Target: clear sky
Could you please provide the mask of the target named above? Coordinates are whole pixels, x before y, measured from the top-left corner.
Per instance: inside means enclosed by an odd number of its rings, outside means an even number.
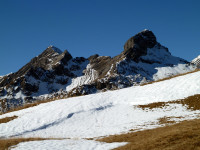
[[[181,57],[189,61],[200,55],[200,0],[114,0],[0,0],[0,75],[4,75],[11,72],[15,72],[28,62],[34,57],[38,55],[50,45],[53,45],[63,50],[67,49],[71,53],[73,57],[80,57],[78,56],[89,57],[90,55],[97,54],[107,56],[113,56],[117,55],[123,51],[123,45],[129,38],[144,29],[148,29],[153,31],[157,38],[158,42],[167,47],[172,54],[176,56]]]

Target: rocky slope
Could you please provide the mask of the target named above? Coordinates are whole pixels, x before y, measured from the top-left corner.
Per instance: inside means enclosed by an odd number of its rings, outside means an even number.
[[[143,83],[191,71],[196,69],[196,65],[191,64],[185,60],[177,57],[172,56],[168,49],[157,42],[155,35],[150,30],[144,30],[129,39],[125,44],[122,53],[112,58],[107,56],[94,55],[87,58],[79,57],[73,58],[70,53],[66,50],[64,52],[53,46],[48,47],[43,53],[33,59],[18,71],[0,78],[0,93],[1,111],[7,111],[10,107],[15,107],[38,100],[50,99],[84,95],[103,91],[123,88],[143,84]]]

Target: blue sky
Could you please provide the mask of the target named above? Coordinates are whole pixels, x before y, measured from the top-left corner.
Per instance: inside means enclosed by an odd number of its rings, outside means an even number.
[[[200,0],[175,0],[171,1],[151,0],[0,0],[0,75],[4,75],[11,72],[15,72],[28,62],[34,57],[38,55],[50,45],[53,45],[63,50],[67,49],[72,55],[74,57],[82,56],[87,57],[96,53],[100,55],[113,56],[117,55],[123,51],[123,45],[129,38],[144,29],[148,29],[153,31],[157,38],[158,42],[167,47],[173,55],[178,56],[190,61],[198,55],[200,55],[200,37]]]

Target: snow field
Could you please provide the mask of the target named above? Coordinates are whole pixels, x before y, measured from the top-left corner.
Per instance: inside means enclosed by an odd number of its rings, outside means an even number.
[[[105,136],[113,134],[118,134],[129,131],[132,129],[140,130],[154,128],[163,125],[159,124],[159,118],[166,117],[172,117],[171,120],[179,121],[186,119],[191,119],[199,117],[200,111],[190,111],[180,104],[171,104],[163,108],[159,108],[150,110],[146,109],[144,110],[136,106],[139,105],[162,101],[165,102],[173,100],[182,99],[191,95],[200,94],[200,72],[193,73],[148,85],[144,86],[137,86],[119,90],[72,98],[64,99],[42,104],[38,106],[10,113],[2,115],[0,117],[1,118],[15,115],[19,117],[7,123],[0,124],[0,138],[11,137],[28,137],[59,138],[79,138],[77,139]],[[67,141],[75,144],[74,148],[77,146],[81,146],[79,141]],[[21,143],[20,148],[23,149],[23,146],[28,147],[25,143]],[[91,146],[98,146],[98,143],[91,143]],[[66,149],[71,146],[69,143]],[[44,147],[45,143],[49,141],[44,141]],[[27,142],[31,145],[32,143]],[[40,142],[38,143],[41,146]]]

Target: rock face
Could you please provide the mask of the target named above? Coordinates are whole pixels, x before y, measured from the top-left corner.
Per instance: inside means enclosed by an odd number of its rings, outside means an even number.
[[[194,64],[199,68],[200,68],[200,54],[199,56],[192,60],[191,63]]]
[[[38,56],[34,58],[17,72],[4,76],[0,78],[0,111],[6,111],[13,107],[15,107],[38,100],[42,100],[84,95],[99,92],[118,89],[142,84],[151,81],[160,79],[178,74],[187,72],[196,69],[196,65],[191,64],[182,59],[171,55],[167,48],[158,43],[155,36],[152,31],[144,30],[129,39],[125,44],[122,53],[112,58],[108,56],[93,55],[88,58],[79,57],[73,58],[70,53],[66,50],[64,52],[53,46],[48,47],[47,49]]]
[[[153,48],[157,43],[156,38],[152,31],[146,30],[145,30],[141,32],[132,37],[125,43],[124,48],[123,55],[124,55],[128,58],[130,58],[135,61],[138,61],[138,58],[141,58],[139,57],[147,54],[147,48]]]

